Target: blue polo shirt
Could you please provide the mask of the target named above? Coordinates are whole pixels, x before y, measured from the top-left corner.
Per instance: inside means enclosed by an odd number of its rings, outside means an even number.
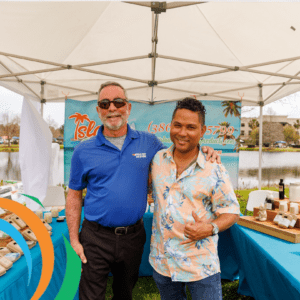
[[[87,188],[84,207],[85,218],[90,221],[94,221],[103,226],[111,227],[128,226],[136,223],[143,215],[145,211],[147,202],[147,190],[149,166],[152,159],[157,152],[165,147],[155,135],[145,132],[132,130],[127,124],[127,135],[121,151],[103,136],[103,126],[100,127],[96,136],[76,146],[72,157],[69,185],[70,189],[79,190]]]

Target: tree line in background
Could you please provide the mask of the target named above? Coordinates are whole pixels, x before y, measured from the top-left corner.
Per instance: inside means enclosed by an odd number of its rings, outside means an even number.
[[[17,140],[13,140],[13,137],[19,137],[20,133],[20,123],[21,119],[20,115],[14,115],[7,112],[0,114],[0,137],[5,137],[8,142],[8,146],[10,146],[11,142],[15,143],[19,143],[18,142]],[[58,126],[56,122],[50,117],[52,116],[48,116],[45,121],[48,123],[50,131],[52,132],[53,138],[63,137],[64,133],[64,125]]]
[[[263,131],[262,139],[263,145],[268,146],[277,141],[285,141],[288,145],[293,144],[299,144],[300,137],[297,130],[300,128],[300,120],[296,120],[296,121],[293,125],[287,124],[283,126],[279,123],[271,122],[263,122],[263,126],[262,133]],[[249,144],[258,145],[259,143],[259,124],[258,119],[254,118],[249,122],[249,126],[251,129],[250,138],[244,142],[249,145]]]

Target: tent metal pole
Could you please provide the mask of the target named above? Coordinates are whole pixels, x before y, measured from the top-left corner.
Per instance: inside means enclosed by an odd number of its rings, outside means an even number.
[[[205,3],[206,2],[172,2],[170,3],[166,3],[166,9],[170,9],[177,8],[190,5],[193,5]],[[125,1],[125,3],[137,5],[142,6],[151,7],[151,2],[141,2]]]
[[[274,86],[279,85],[283,87],[286,85],[291,85],[296,84],[300,85],[300,81],[298,82],[289,82],[275,83],[264,84],[264,86]]]
[[[227,65],[211,63],[202,61],[199,61],[181,58],[163,55],[162,56],[161,54],[157,56],[161,58],[168,59],[178,61],[188,62],[192,63],[205,65],[215,67],[223,68],[228,69],[235,70],[236,67]],[[249,65],[241,67],[239,67],[240,71],[242,68],[245,72],[246,70],[246,69],[274,64],[279,63],[293,61],[300,59],[300,56],[297,57],[279,60],[268,62],[257,64]],[[271,74],[275,74],[277,73],[273,73]],[[264,71],[259,71],[262,72]]]
[[[39,98],[39,95],[35,92],[25,83],[24,82],[24,81],[16,76],[15,76],[17,81],[22,84],[37,97]],[[1,60],[0,63],[8,72],[12,73],[12,72]]]
[[[258,189],[261,190],[262,172],[262,138],[263,120],[263,106],[264,106],[262,90],[262,84],[259,84],[259,99],[260,113],[259,120],[260,118],[259,125],[259,172],[258,176],[259,178]]]
[[[172,60],[186,62],[197,64],[205,65],[208,66],[217,67],[227,69],[233,70],[236,68],[233,66],[224,65],[212,63],[201,61],[199,61],[187,59],[175,57],[159,54],[158,57],[161,58]]]
[[[285,84],[280,87],[265,99],[266,102],[270,97],[272,97],[274,95],[283,88]],[[296,75],[299,75],[300,73],[300,72],[297,72]],[[288,80],[288,82],[292,81],[290,80],[292,79]]]
[[[45,82],[43,81],[41,81],[41,93],[40,91],[41,95],[41,114],[42,118],[44,114],[44,104],[46,101],[44,98],[44,86]]]
[[[239,71],[243,71],[245,72],[261,74],[266,75],[274,76],[278,77],[282,77],[292,79],[296,79],[300,80],[300,77],[296,76],[289,75],[280,73],[277,73],[265,71],[253,70],[248,68],[242,67],[241,68],[240,66]]]
[[[8,57],[12,57],[20,59],[29,60],[27,61],[32,61],[45,64],[57,66],[65,68],[69,67],[68,66],[64,64],[57,63],[44,60],[37,59],[24,56],[17,55],[9,53],[1,52],[0,50],[0,55],[2,55]]]
[[[152,81],[149,83],[148,83],[152,88],[151,100],[150,101],[152,104],[154,101],[154,94],[155,78],[156,64],[157,50],[158,36],[157,38],[158,30],[158,20],[159,14],[153,11],[152,16],[152,52],[149,56],[151,57],[152,61],[152,71],[151,69]]]
[[[255,85],[244,87],[237,88],[233,89],[218,91],[214,92],[214,94],[224,93],[238,91],[242,91],[247,89],[251,89],[257,87],[257,84]]]
[[[29,75],[43,73],[58,71],[65,70],[65,68],[59,67],[57,68],[44,69],[38,70],[30,71],[15,73],[10,74],[6,74],[0,75],[0,78],[4,78],[18,76]]]
[[[253,65],[244,66],[247,68],[252,68],[256,67],[265,66],[267,65],[280,63],[285,62],[294,61],[300,59],[300,56],[295,57],[291,58],[290,58],[278,60],[267,62],[256,64],[251,64]]]
[[[140,56],[132,57],[127,58],[119,59],[104,61],[97,62],[91,63],[82,64],[78,65],[74,65],[74,67],[87,67],[100,65],[113,63],[129,61],[143,59],[148,58],[148,55],[144,55]]]
[[[210,72],[206,73],[198,74],[182,77],[175,78],[166,80],[159,81],[156,83],[160,84],[172,82],[195,78],[207,76],[218,74],[229,72],[231,72],[231,70],[222,70],[220,71]]]
[[[147,84],[148,82],[147,80],[143,80],[136,78],[129,77],[115,74],[108,73],[94,70],[86,69],[81,68],[77,67],[74,66],[74,67],[71,66],[72,69],[85,72],[101,75],[113,77],[121,79],[129,80],[130,81],[134,81],[138,82],[145,83]]]

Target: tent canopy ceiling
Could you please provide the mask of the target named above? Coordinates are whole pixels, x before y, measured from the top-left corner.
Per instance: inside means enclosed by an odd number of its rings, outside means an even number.
[[[129,100],[151,102],[172,101],[191,95],[196,95],[199,100],[242,100],[243,105],[251,105],[268,104],[300,90],[300,33],[299,2],[264,3],[258,2],[228,2],[190,3],[186,2],[156,3],[156,6],[166,7],[166,11],[157,14],[150,9],[153,2],[87,2],[0,2],[0,85],[21,94],[31,94],[38,101],[57,102],[64,101],[66,94],[70,99],[87,100],[96,99],[100,84],[109,80],[118,81],[128,90]]]

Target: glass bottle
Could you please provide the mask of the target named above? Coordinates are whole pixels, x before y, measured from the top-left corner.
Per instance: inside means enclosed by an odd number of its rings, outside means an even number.
[[[284,199],[284,186],[283,179],[280,179],[279,188],[279,198],[280,200]]]
[[[275,206],[274,199],[273,195],[270,193],[268,193],[265,200],[265,208],[269,210],[275,210]]]

